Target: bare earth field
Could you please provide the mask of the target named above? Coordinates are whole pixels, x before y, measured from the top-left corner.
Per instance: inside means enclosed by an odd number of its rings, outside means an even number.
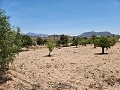
[[[52,53],[52,57],[46,57],[47,54],[48,56],[48,49],[44,48],[33,50],[21,52],[12,65],[10,65],[9,75],[12,77],[12,80],[7,82],[4,86],[4,90],[120,90],[120,44],[117,43],[115,46],[107,50],[104,51],[108,53],[109,54],[100,55],[99,53],[101,52],[101,48],[92,48],[94,47],[90,45],[84,46],[79,46],[78,48],[72,47],[64,47],[60,49],[56,48],[54,49]]]

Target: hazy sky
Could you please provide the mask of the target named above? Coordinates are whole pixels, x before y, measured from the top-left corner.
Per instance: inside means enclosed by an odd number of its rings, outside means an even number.
[[[80,34],[87,31],[109,31],[116,34],[120,33],[120,0],[0,0],[0,8],[4,9],[7,13],[7,15],[11,16],[10,20],[12,24],[12,25],[19,26],[21,27],[21,31],[22,33],[33,32],[37,33],[54,34]]]

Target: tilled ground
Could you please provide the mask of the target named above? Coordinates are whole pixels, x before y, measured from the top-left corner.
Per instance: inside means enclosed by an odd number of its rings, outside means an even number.
[[[64,47],[60,49],[55,48],[52,53],[52,57],[47,57],[48,53],[48,49],[47,48],[43,48],[35,50],[25,51],[20,53],[16,58],[15,62],[11,65],[10,66],[9,74],[12,79],[13,80],[9,81],[5,84],[1,85],[1,89],[0,90],[11,90],[120,90],[120,44],[116,44],[115,46],[107,50],[104,51],[109,54],[100,55],[99,53],[101,52],[101,48],[92,48],[94,47],[90,45],[84,46],[80,46],[79,48],[71,47]]]

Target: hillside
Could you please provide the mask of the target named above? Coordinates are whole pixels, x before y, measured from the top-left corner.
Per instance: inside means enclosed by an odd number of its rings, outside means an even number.
[[[44,37],[48,37],[50,35],[39,33],[41,34],[35,34],[37,33],[28,32],[30,33],[26,33],[26,35],[31,36]]]
[[[91,37],[92,35],[101,36],[111,36],[115,35],[109,32],[105,31],[106,32],[86,32],[78,36],[83,37]]]

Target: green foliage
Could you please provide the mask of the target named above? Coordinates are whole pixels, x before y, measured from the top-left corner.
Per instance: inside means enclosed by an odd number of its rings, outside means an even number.
[[[98,47],[99,38],[98,40],[97,38],[92,41],[94,45],[94,48]]]
[[[95,35],[96,34],[92,35],[92,40],[94,40],[98,37]]]
[[[68,36],[63,34],[63,35],[60,36],[60,40],[62,45],[65,46],[69,45],[68,44],[69,39]]]
[[[110,45],[112,46],[116,45],[115,44],[118,40],[118,38],[116,37],[111,37],[110,39],[109,37]]]
[[[69,47],[69,46],[68,42],[67,44],[64,44],[63,47]]]
[[[80,45],[86,46],[86,40],[82,39],[80,42]]]
[[[48,41],[45,43],[47,47],[49,50],[49,55],[47,56],[51,56],[51,53],[55,47],[55,43],[51,41]]]
[[[61,40],[57,40],[56,43],[56,47],[61,47]]]
[[[77,38],[76,37],[73,41],[72,45],[75,45],[77,47],[79,44],[79,39]]]
[[[105,48],[109,48],[114,45],[115,45],[116,41],[115,38],[111,38],[105,37],[101,36],[103,37],[98,38],[100,39],[95,39],[94,42],[94,46],[97,47],[101,47],[102,49],[102,54],[104,54],[104,50]]]
[[[44,45],[47,41],[45,38],[43,41]]]
[[[92,40],[86,37],[82,38],[80,38],[80,45],[86,46],[86,44],[92,44]]]
[[[102,37],[99,39],[98,46],[101,47],[106,48],[110,47],[110,43],[108,38],[106,37]]]
[[[44,40],[43,42],[42,38],[39,37],[36,39],[37,45],[43,45],[44,44]]]
[[[28,49],[28,47],[33,45],[33,40],[27,35],[22,35],[22,47],[27,47]]]
[[[10,62],[11,64],[14,60],[14,58],[17,52],[18,53],[21,49],[21,39],[20,30],[18,27],[17,30],[18,31],[12,30],[16,28],[12,27],[9,21],[9,17],[5,15],[5,11],[4,11],[0,9],[0,69],[4,70],[4,69],[8,68]]]

